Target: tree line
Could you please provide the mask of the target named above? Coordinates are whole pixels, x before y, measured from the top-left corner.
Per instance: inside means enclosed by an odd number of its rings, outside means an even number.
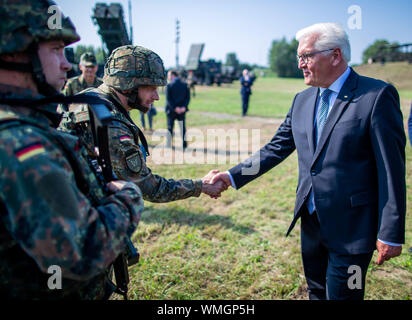
[[[298,69],[298,65],[296,57],[299,42],[293,38],[289,43],[284,37],[280,40],[273,40],[269,53],[269,64],[270,70],[276,73],[280,77],[302,78],[303,76],[302,71]],[[363,52],[362,59],[362,63],[375,62],[384,62],[407,61],[412,62],[412,53],[402,51],[402,47],[396,42],[391,43],[386,40],[376,40],[373,44],[367,47]]]

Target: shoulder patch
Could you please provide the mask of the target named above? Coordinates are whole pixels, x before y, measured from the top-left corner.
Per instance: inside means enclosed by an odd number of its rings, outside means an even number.
[[[126,159],[125,157],[126,163],[126,165],[129,170],[135,173],[139,173],[142,169],[142,164],[143,160],[142,160],[139,152],[137,151],[127,155],[126,153]]]
[[[46,152],[42,144],[40,143],[35,143],[28,146],[26,146],[16,151],[15,152],[17,158],[19,162],[22,162],[32,157]]]

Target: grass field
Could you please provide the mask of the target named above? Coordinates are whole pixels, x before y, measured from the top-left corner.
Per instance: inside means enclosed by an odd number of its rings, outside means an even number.
[[[288,238],[284,237],[292,218],[297,180],[297,158],[294,152],[289,158],[274,169],[238,191],[230,189],[217,201],[205,196],[163,204],[146,203],[142,219],[133,239],[141,254],[140,263],[130,268],[130,299],[307,299],[306,287],[300,253],[300,222]],[[223,113],[240,116],[241,111],[239,83],[219,87],[197,87],[197,96],[191,101],[187,124],[189,128],[195,128],[205,132],[208,128],[260,129],[260,145],[266,143],[274,133],[279,122],[267,123],[248,118],[218,119],[214,113]],[[409,143],[406,149],[407,161],[407,198],[406,242],[401,256],[387,262],[382,266],[376,265],[376,252],[370,266],[366,286],[366,299],[393,299],[410,300],[412,296],[412,253],[407,252],[412,245],[412,219],[411,215],[412,199],[412,149]],[[305,87],[301,79],[258,78],[255,83],[250,105],[250,115],[268,118],[283,118],[290,106],[294,95]],[[148,164],[155,173],[168,178],[200,178],[212,169],[226,170],[232,166],[229,162],[217,165],[182,164],[164,165],[155,164],[149,156]],[[156,105],[160,113],[155,117],[154,129],[166,128],[165,114],[159,110],[164,107],[164,94]],[[412,91],[403,89],[401,93],[401,101],[406,125]],[[148,135],[149,142],[153,147],[157,144]],[[140,118],[134,113],[135,122],[140,124]],[[203,112],[211,112],[210,117]]]

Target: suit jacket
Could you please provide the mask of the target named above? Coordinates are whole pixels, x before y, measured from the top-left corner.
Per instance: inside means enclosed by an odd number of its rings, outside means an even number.
[[[243,76],[240,78],[241,90],[242,91],[240,91],[242,95],[250,95],[252,93],[251,88],[251,87],[253,84],[253,80],[249,75],[249,79],[247,81]]]
[[[173,113],[176,107],[186,107],[186,111],[188,111],[188,107],[190,100],[190,90],[186,83],[181,81],[178,77],[174,81],[169,83],[166,87],[166,103],[165,110],[166,114]]]
[[[288,114],[271,141],[250,158],[229,170],[237,187],[241,187],[277,165],[296,149],[298,157],[299,175],[294,214],[294,218],[286,235],[288,235],[305,208],[312,187],[313,188],[315,204],[320,224],[320,237],[325,246],[343,254],[359,254],[374,251],[377,238],[394,243],[404,243],[406,202],[405,167],[405,145],[406,141],[398,94],[395,88],[385,82],[361,76],[352,70],[343,86],[329,115],[316,149],[314,145],[314,112],[319,88],[312,87],[296,95]]]

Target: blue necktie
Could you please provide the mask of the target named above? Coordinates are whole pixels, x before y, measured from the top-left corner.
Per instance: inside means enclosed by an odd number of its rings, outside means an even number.
[[[317,113],[317,118],[316,125],[317,127],[316,146],[318,142],[327,119],[329,108],[329,100],[330,94],[333,92],[329,89],[325,89],[321,96],[321,99]]]
[[[319,104],[317,112],[316,125],[315,131],[316,133],[316,147],[327,119],[329,108],[329,100],[330,94],[333,92],[329,89],[325,89],[321,96],[321,100]],[[316,210],[314,200],[314,198],[313,189],[310,193],[309,198],[306,205],[310,214],[311,214]]]

